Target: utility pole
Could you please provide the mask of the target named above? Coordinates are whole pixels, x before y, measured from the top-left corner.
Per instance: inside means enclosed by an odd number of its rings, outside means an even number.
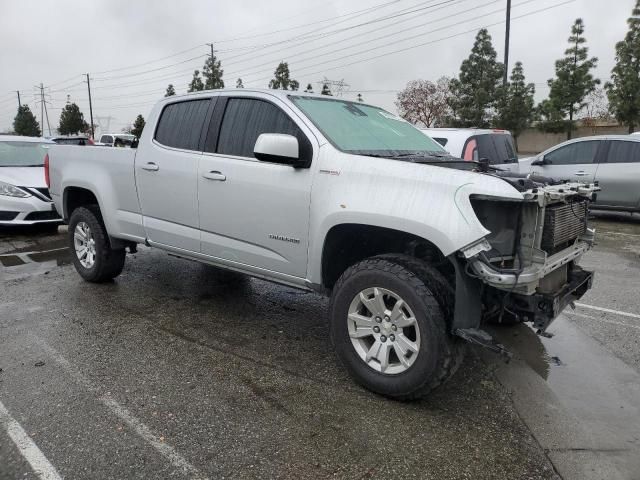
[[[211,51],[210,55],[211,55],[212,62],[213,61],[215,49],[214,51],[214,44],[212,43],[207,43],[206,45],[210,46]]]
[[[41,122],[43,132],[44,130],[44,120],[46,117],[47,126],[49,134],[49,136],[51,136],[51,132],[46,103],[43,84],[41,83],[39,87],[40,88],[41,106]]]
[[[17,92],[18,101],[19,109],[21,108],[21,104],[20,93],[17,89],[16,94]]]
[[[505,43],[504,66],[503,81],[503,85],[506,86],[508,81],[508,75],[509,55],[510,33],[511,7],[511,0],[507,0],[506,15]]]
[[[90,121],[91,137],[93,140],[94,136],[94,125],[92,109],[92,101],[91,97],[90,80],[89,73],[87,73],[86,76],[87,79],[88,93],[90,112]]]

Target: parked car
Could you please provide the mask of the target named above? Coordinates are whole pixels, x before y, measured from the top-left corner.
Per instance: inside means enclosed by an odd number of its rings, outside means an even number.
[[[52,137],[48,139],[58,144],[86,146],[87,145],[94,145],[94,141],[88,136],[82,135],[78,135],[74,136],[62,136]]]
[[[511,133],[505,130],[497,129],[453,128],[426,128],[421,130],[439,143],[454,156],[467,160],[478,160],[486,157],[492,166],[505,170],[518,171],[518,157]]]
[[[154,107],[137,149],[81,149],[56,145],[50,149],[50,187],[55,203],[69,223],[69,242],[76,270],[88,282],[103,282],[118,276],[123,268],[126,250],[142,243],[194,260],[331,297],[329,309],[330,335],[338,355],[354,379],[373,391],[398,399],[421,397],[452,375],[463,356],[464,339],[506,353],[481,327],[482,320],[511,316],[543,331],[568,303],[578,299],[590,288],[592,273],[578,266],[577,261],[592,245],[594,233],[587,225],[587,207],[596,186],[581,183],[553,184],[504,172],[483,171],[484,165],[452,157],[437,143],[404,120],[377,107],[325,96],[275,90],[211,90],[163,99]]]
[[[591,208],[623,211],[640,212],[640,136],[632,135],[609,135],[578,138],[554,146],[532,159],[530,170],[533,174],[574,181],[598,182],[601,190]]]
[[[97,146],[122,147],[130,147],[135,140],[136,137],[134,135],[122,133],[109,133],[100,135],[100,141],[95,143]]]
[[[10,136],[0,136],[0,225],[29,225],[39,223],[46,223],[57,224],[62,220],[55,209],[50,196],[45,180],[44,160],[47,148],[55,143],[38,137]]]

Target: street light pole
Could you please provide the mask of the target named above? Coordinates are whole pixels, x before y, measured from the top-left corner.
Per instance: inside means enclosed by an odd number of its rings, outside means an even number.
[[[509,54],[510,32],[511,6],[511,0],[507,0],[506,15],[505,41],[504,65],[503,80],[503,85],[506,86],[508,81],[508,76]]]
[[[90,112],[90,118],[91,126],[90,124],[91,132],[91,138],[94,139],[95,132],[94,131],[94,126],[92,108],[92,101],[91,97],[90,80],[89,73],[86,74],[88,89],[88,93]]]

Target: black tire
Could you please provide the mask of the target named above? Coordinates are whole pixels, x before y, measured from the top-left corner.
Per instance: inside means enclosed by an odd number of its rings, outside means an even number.
[[[339,358],[355,381],[373,392],[399,400],[411,400],[423,397],[443,383],[455,373],[464,356],[464,342],[448,333],[447,320],[452,315],[454,295],[449,285],[439,272],[424,262],[406,255],[384,255],[364,260],[347,269],[334,286],[330,304],[330,322],[331,338]],[[419,326],[421,339],[419,351],[413,364],[404,372],[391,375],[382,373],[372,368],[361,358],[352,344],[349,335],[347,317],[350,304],[358,293],[370,287],[380,287],[397,293],[411,308]]]
[[[93,205],[83,207],[79,207],[72,212],[69,222],[68,235],[69,246],[75,268],[85,281],[96,283],[101,283],[111,280],[116,277],[122,272],[124,265],[126,253],[124,249],[112,249],[109,240],[98,206]],[[82,265],[75,250],[74,237],[75,229],[79,222],[85,222],[89,227],[95,243],[95,260],[92,267],[88,268]]]

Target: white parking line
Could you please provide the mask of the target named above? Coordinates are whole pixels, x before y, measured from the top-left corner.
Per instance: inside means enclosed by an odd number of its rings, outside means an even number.
[[[206,477],[202,475],[196,467],[191,464],[171,446],[163,441],[159,435],[154,434],[150,428],[137,418],[123,406],[118,403],[109,393],[101,393],[99,389],[89,380],[78,371],[59,353],[55,349],[39,338],[33,338],[74,380],[85,388],[98,396],[98,400],[154,448],[176,468],[182,471],[192,479],[205,479]]]
[[[576,301],[575,305],[584,308],[590,309],[607,313],[610,313],[622,316],[630,317],[631,318],[640,319],[640,315],[632,313],[601,307],[586,304],[578,303]]]
[[[640,329],[640,326],[627,324],[622,322],[618,322],[604,319],[591,316],[575,312],[570,311],[566,311],[563,313],[573,316],[581,317],[582,318],[586,318],[600,322],[606,323],[623,326],[636,329]]]
[[[54,467],[17,421],[13,418],[3,404],[0,401],[0,424],[7,432],[9,436],[15,444],[21,454],[29,464],[35,473],[40,479],[49,480],[60,480],[62,478]]]

